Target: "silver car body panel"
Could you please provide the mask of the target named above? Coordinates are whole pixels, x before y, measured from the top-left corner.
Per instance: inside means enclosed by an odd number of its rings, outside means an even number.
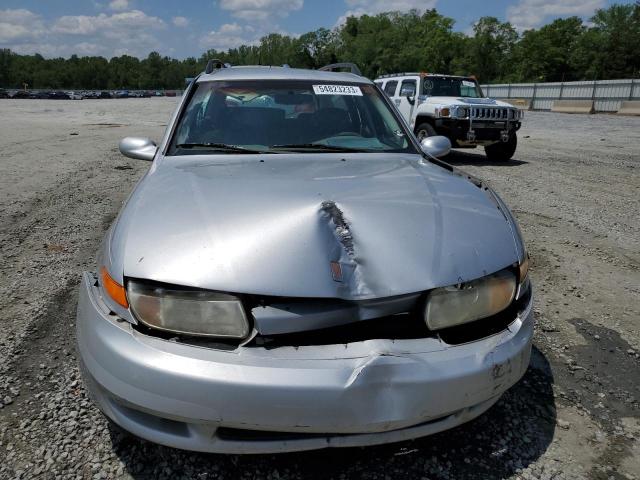
[[[422,160],[419,155],[375,153],[364,156],[356,154],[297,154],[240,156],[236,155],[161,157],[133,193],[113,230],[109,252],[109,269],[114,279],[129,277],[234,293],[295,297],[334,298],[353,300],[398,296],[479,278],[516,263],[520,258],[509,221],[491,194],[461,177]],[[331,262],[340,262],[343,274],[342,282],[332,278]]]
[[[268,453],[334,447],[371,445],[420,437],[453,427],[480,415],[523,375],[529,363],[533,325],[531,301],[503,332],[468,344],[451,346],[436,338],[408,340],[371,340],[346,344],[269,349],[257,347],[225,351],[191,346],[140,334],[130,324],[113,315],[103,301],[93,275],[85,274],[81,285],[77,318],[77,339],[83,374],[92,396],[104,413],[117,423],[139,436],[164,445],[200,451],[227,453]],[[239,431],[264,431],[266,435],[260,438],[222,436],[224,429]],[[278,439],[277,432],[287,432],[286,439]]]

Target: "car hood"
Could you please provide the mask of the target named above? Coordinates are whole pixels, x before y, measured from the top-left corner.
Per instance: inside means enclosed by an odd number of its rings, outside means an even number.
[[[480,98],[458,97],[449,97],[443,96],[441,97],[428,97],[426,101],[439,105],[458,105],[465,106],[469,105],[476,106],[489,106],[512,107],[514,106],[508,103],[490,98]]]
[[[288,154],[280,155],[232,155],[165,157],[157,160],[135,189],[111,232],[108,254],[110,271],[122,276],[222,291],[273,296],[360,299],[387,297],[416,292],[477,278],[509,266],[519,259],[517,234],[511,218],[490,191],[440,167],[423,161],[418,155],[398,154]]]

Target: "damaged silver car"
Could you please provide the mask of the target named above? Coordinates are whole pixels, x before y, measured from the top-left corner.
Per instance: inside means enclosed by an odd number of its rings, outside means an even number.
[[[527,255],[516,221],[495,191],[435,158],[449,152],[449,140],[432,136],[419,143],[384,94],[370,81],[354,73],[303,70],[280,67],[231,67],[219,64],[190,83],[159,145],[142,138],[125,138],[119,146],[123,155],[153,162],[104,238],[95,273],[84,273],[77,312],[77,339],[83,376],[93,399],[108,418],[133,434],[164,445],[203,452],[260,453],[371,445],[415,438],[455,427],[485,412],[524,374],[529,362],[533,329],[532,298]]]

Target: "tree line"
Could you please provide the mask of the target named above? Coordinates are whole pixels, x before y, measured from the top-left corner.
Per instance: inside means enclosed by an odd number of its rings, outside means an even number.
[[[257,45],[244,45],[225,51],[208,50],[198,58],[174,59],[152,51],[145,60],[126,55],[108,59],[96,56],[45,59],[40,55],[19,55],[7,49],[0,50],[0,86],[7,88],[20,88],[26,83],[30,88],[133,89],[183,88],[185,77],[193,77],[203,70],[208,59],[215,58],[233,64],[279,65],[287,64],[292,67],[317,68],[330,63],[355,62],[366,76],[372,78],[385,73],[420,71],[476,76],[482,83],[511,82],[533,82],[635,78],[640,72],[640,0],[634,4],[615,4],[605,9],[598,9],[586,26],[580,17],[557,19],[539,28],[518,33],[513,26],[494,17],[482,17],[473,25],[473,34],[453,31],[454,19],[439,14],[435,9],[423,11],[393,12],[349,18],[342,25],[331,30],[323,28],[294,37],[274,33],[264,36]]]

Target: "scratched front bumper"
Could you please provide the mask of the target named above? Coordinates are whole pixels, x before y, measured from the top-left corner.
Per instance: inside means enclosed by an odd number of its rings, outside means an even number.
[[[469,344],[451,346],[435,339],[401,340],[374,340],[338,345],[268,349],[244,347],[231,352],[190,346],[143,335],[131,328],[130,324],[111,315],[101,302],[99,292],[91,275],[84,274],[78,306],[77,339],[83,373],[91,395],[105,414],[122,427],[141,437],[165,445],[192,450],[233,453],[260,453],[302,450],[338,446],[370,445],[418,437],[453,427],[479,415],[493,404],[503,392],[520,379],[529,364],[533,326],[531,304],[501,333]],[[243,431],[275,432],[273,436],[263,435],[234,438],[228,433]],[[289,432],[285,438],[276,432]]]

